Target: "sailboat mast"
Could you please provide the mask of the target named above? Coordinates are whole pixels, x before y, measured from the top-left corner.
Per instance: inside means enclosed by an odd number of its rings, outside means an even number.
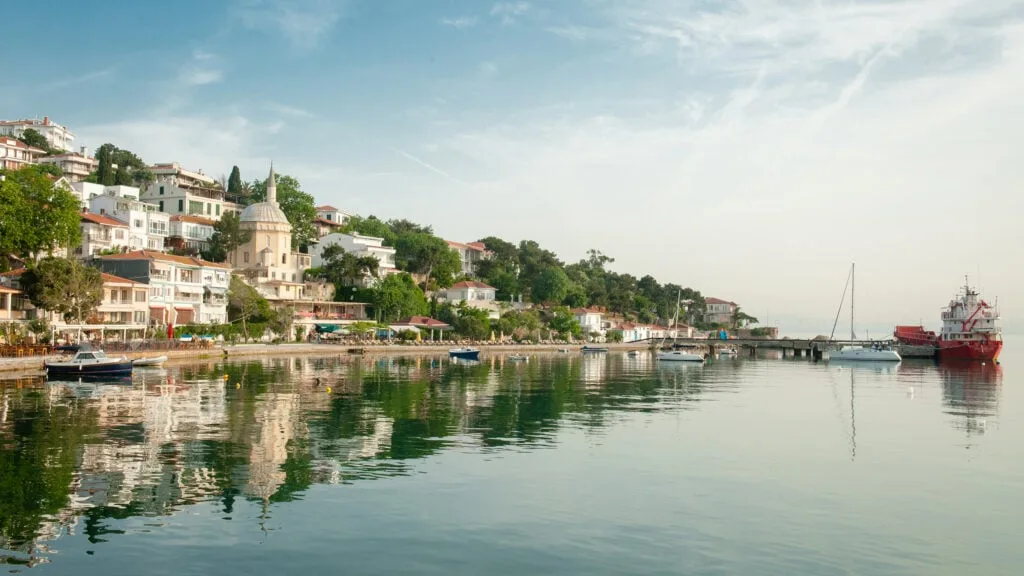
[[[851,268],[851,327],[850,325],[851,333],[851,342],[855,340],[856,338],[854,327],[854,313],[855,291],[855,263],[851,263]]]

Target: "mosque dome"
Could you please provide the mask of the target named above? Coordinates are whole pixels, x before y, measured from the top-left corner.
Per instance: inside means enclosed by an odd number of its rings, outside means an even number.
[[[287,218],[277,203],[276,192],[276,180],[273,166],[271,166],[267,184],[267,194],[266,201],[250,205],[244,209],[239,218],[241,222],[278,223],[289,224]]]

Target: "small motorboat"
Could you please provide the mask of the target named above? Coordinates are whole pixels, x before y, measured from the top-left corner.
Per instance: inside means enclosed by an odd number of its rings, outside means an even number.
[[[126,357],[116,358],[108,358],[102,350],[91,350],[86,347],[76,352],[72,360],[63,362],[45,362],[44,366],[47,376],[100,377],[114,377],[131,375],[133,367],[132,361]]]
[[[670,351],[664,351],[658,352],[657,356],[658,360],[663,361],[692,362],[699,363],[703,363],[705,359],[702,355],[690,352],[687,352],[679,350],[674,350]]]
[[[516,362],[524,361],[528,361],[529,357],[528,355],[517,354],[513,354],[508,356],[508,360]]]
[[[585,353],[603,353],[608,352],[608,348],[606,347],[584,345],[581,350]]]
[[[152,357],[142,357],[132,360],[132,365],[136,367],[161,367],[169,358],[165,355]]]
[[[557,349],[558,354],[559,353],[569,353],[570,351],[569,349],[565,348],[561,348]]]
[[[638,357],[640,354],[638,350],[632,350],[627,353],[628,358],[629,357]]]
[[[461,348],[453,348],[448,351],[450,358],[465,360],[478,360],[480,351],[479,349],[468,347],[463,347]]]
[[[724,348],[718,351],[718,357],[734,357],[738,355],[737,349],[733,348]]]

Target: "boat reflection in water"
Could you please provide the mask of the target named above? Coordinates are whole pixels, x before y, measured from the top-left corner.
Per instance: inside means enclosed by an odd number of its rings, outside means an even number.
[[[968,436],[976,434],[984,434],[993,423],[992,418],[998,415],[999,396],[1003,377],[1002,366],[991,363],[943,363],[938,366],[942,385],[944,412],[954,418],[953,427],[965,430]]]
[[[871,372],[879,374],[895,374],[901,365],[901,362],[860,360],[853,360],[833,358],[829,362],[829,366],[841,370],[855,370],[865,372]]]

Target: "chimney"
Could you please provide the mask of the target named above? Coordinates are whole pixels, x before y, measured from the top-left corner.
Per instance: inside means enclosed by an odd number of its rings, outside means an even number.
[[[49,125],[50,123],[48,116],[44,116],[43,123],[45,125]]]
[[[84,157],[88,157],[88,151],[86,146],[81,146],[80,149],[80,154]]]

